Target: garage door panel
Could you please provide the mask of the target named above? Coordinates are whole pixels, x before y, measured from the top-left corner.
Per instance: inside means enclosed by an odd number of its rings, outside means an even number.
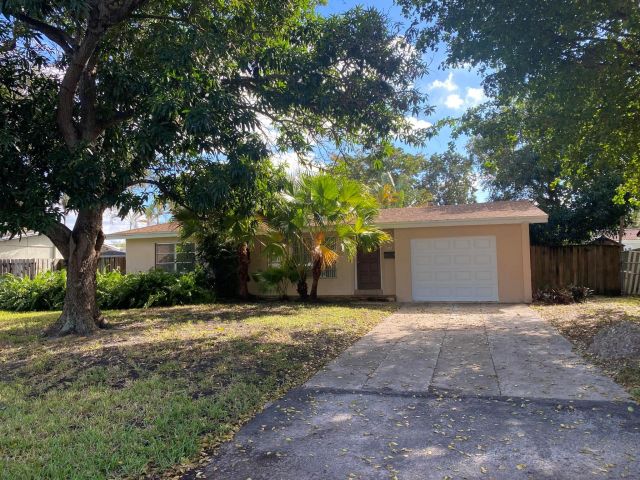
[[[414,300],[419,301],[498,301],[496,237],[487,236],[485,237],[457,237],[434,239],[413,239],[411,243],[412,265],[412,287]]]

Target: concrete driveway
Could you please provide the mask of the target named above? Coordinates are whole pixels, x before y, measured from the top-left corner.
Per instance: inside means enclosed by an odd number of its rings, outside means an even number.
[[[198,476],[229,479],[284,479],[397,478],[402,479],[511,478],[640,478],[640,416],[624,390],[572,352],[570,344],[528,307],[519,305],[467,305],[414,305],[402,307],[305,384],[266,409],[240,431],[232,443],[222,446],[213,461]]]

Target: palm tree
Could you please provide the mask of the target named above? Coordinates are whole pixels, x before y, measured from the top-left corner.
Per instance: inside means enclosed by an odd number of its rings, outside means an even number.
[[[181,233],[183,239],[202,245],[209,241],[221,242],[229,245],[236,251],[237,261],[238,294],[241,299],[249,299],[248,283],[250,279],[249,268],[251,259],[250,244],[257,239],[258,230],[263,222],[259,216],[255,215],[245,216],[229,214],[221,218],[208,219],[187,209],[182,209],[174,212],[174,218],[181,223]]]
[[[389,240],[389,235],[372,224],[378,212],[378,204],[375,198],[367,192],[364,185],[356,181],[323,173],[316,175],[306,175],[296,181],[292,181],[284,195],[283,210],[272,219],[273,228],[281,232],[287,232],[288,237],[294,237],[311,258],[312,284],[310,294],[311,300],[316,300],[318,283],[323,270],[334,265],[342,254],[346,254],[349,259],[354,259],[359,248],[370,251]]]

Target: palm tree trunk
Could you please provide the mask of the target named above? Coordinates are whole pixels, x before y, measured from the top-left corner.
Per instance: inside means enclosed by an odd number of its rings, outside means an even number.
[[[247,300],[249,297],[248,283],[250,278],[249,272],[250,258],[250,252],[248,243],[244,242],[239,245],[237,250],[238,256],[238,269],[239,291],[240,298]]]
[[[310,298],[313,302],[317,300],[317,294],[318,282],[320,278],[322,271],[322,259],[319,255],[314,255],[312,269],[312,284],[310,294]]]

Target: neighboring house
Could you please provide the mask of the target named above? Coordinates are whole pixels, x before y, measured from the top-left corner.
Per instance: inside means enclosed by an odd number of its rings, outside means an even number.
[[[627,228],[623,236],[622,242],[624,246],[625,250],[640,249],[640,228]]]
[[[109,239],[124,239],[126,243],[126,255],[127,273],[145,272],[155,268],[163,269],[172,272],[186,271],[193,268],[195,257],[193,248],[188,244],[183,244],[179,237],[179,224],[174,222],[158,224],[105,235]]]
[[[319,295],[328,296],[378,295],[393,296],[400,302],[423,301],[488,301],[510,303],[531,301],[531,282],[529,224],[547,222],[547,214],[527,201],[510,201],[467,205],[397,208],[381,210],[376,224],[391,234],[393,242],[383,245],[377,252],[360,254],[351,262],[343,254],[332,271],[319,282]],[[193,246],[181,247],[178,223],[168,223],[110,234],[107,238],[125,238],[128,272],[145,271],[155,268],[162,268],[171,271],[186,270],[194,261]],[[266,269],[269,261],[257,244],[252,253],[251,272]],[[255,282],[250,283],[252,293],[257,294]]]
[[[608,237],[606,235],[602,235],[589,242],[590,245],[602,245],[613,246],[617,246],[619,247],[624,245],[618,242],[618,241]]]
[[[125,251],[111,245],[104,243],[101,252],[101,258],[109,258],[122,257],[126,257],[126,253]]]
[[[33,232],[29,232],[19,237],[18,236],[11,238],[9,236],[0,238],[0,259],[63,259],[62,255],[47,236]],[[125,256],[125,252],[112,246],[105,244],[102,249],[101,254],[102,257],[108,257]]]
[[[622,239],[622,244],[618,243],[618,236],[613,237],[609,235],[603,235],[593,240],[590,244],[613,245],[622,245],[626,251],[629,250],[640,249],[640,228],[627,228],[624,233]]]
[[[44,235],[33,232],[28,232],[20,237],[16,236],[12,238],[8,236],[0,239],[0,259],[62,259],[62,255],[53,244],[49,238]]]

